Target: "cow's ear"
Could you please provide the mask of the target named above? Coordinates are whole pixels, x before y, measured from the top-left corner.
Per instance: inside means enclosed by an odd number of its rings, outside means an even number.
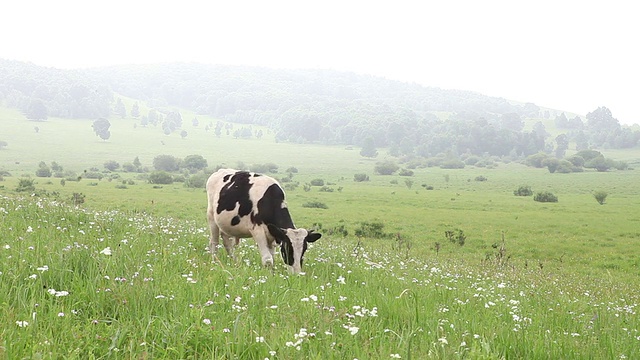
[[[306,242],[311,243],[316,241],[321,238],[322,234],[314,232],[313,230],[310,230],[306,238],[305,239]]]
[[[281,244],[282,241],[286,241],[284,240],[288,238],[285,232],[280,228],[272,224],[267,224],[268,229],[270,234],[275,238],[277,244]]]

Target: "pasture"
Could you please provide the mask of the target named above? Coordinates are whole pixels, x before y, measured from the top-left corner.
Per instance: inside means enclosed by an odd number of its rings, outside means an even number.
[[[197,127],[185,138],[162,135],[158,129],[134,127],[130,119],[112,121],[112,139],[104,142],[94,135],[88,122],[80,127],[72,120],[50,119],[33,132],[33,124],[8,111],[0,113],[10,135],[8,148],[0,150],[0,169],[11,172],[0,185],[0,358],[117,358],[268,359],[509,358],[640,358],[640,323],[636,311],[640,300],[638,243],[640,236],[639,170],[555,174],[514,163],[501,163],[494,169],[468,167],[458,170],[419,168],[412,177],[373,175],[376,160],[361,158],[356,149],[334,146],[278,144],[271,138],[241,140],[226,136],[217,138]],[[300,171],[292,176],[301,186],[287,192],[289,208],[296,225],[323,231],[323,238],[309,247],[301,276],[290,275],[279,257],[273,270],[263,269],[253,239],[245,240],[238,250],[239,260],[233,263],[221,250],[220,261],[213,264],[207,251],[205,189],[188,189],[181,183],[159,186],[148,184],[136,174],[122,173],[115,179],[68,181],[63,185],[56,178],[35,178],[37,194],[15,192],[20,175],[34,173],[39,161],[56,162],[79,173],[110,160],[126,162],[137,156],[148,167],[157,154],[185,155],[202,154],[211,166],[275,162],[282,171],[293,166]],[[558,203],[540,203],[512,194],[520,185],[530,185],[534,191],[551,191],[559,197]],[[615,154],[635,167],[640,155],[628,152]],[[598,204],[591,194],[599,189],[609,193],[605,205]],[[320,177],[327,185],[304,191],[302,185]],[[85,194],[85,203],[76,208],[69,203],[73,193]],[[464,246],[447,240],[446,231],[464,235]],[[369,173],[371,182],[353,182],[354,173]],[[323,203],[328,208],[304,207],[309,203]]]

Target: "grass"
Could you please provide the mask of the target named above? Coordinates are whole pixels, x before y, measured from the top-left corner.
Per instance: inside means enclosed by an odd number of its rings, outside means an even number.
[[[89,211],[37,198],[1,198],[0,203],[3,233],[0,292],[4,295],[0,307],[0,356],[7,358],[213,358],[218,359],[367,358],[471,358],[636,358],[639,354],[638,291],[634,284],[611,277],[590,277],[563,270],[517,269],[490,261],[477,265],[468,264],[464,259],[404,257],[402,253],[392,251],[388,241],[327,237],[310,248],[303,276],[289,275],[279,261],[273,272],[262,268],[255,245],[245,240],[238,250],[240,260],[235,264],[225,257],[213,265],[204,248],[207,231],[194,222],[116,211]]]
[[[373,175],[376,159],[362,159],[356,151],[340,146],[278,144],[271,139],[236,140],[225,136],[219,139],[201,129],[192,130],[186,139],[163,135],[159,129],[134,127],[131,119],[112,119],[112,139],[103,143],[92,132],[89,121],[78,127],[78,121],[54,119],[42,124],[29,122],[4,108],[0,113],[9,147],[0,150],[0,170],[10,171],[0,186],[0,358],[124,358],[259,359],[476,358],[495,359],[520,358],[639,358],[640,325],[637,314],[640,259],[636,255],[640,202],[637,170],[554,174],[512,163],[489,169],[469,167],[459,170],[415,169],[412,188],[407,188],[403,177]],[[129,173],[120,173],[121,179],[68,181],[63,185],[55,178],[35,178],[36,194],[15,192],[21,175],[33,175],[39,161],[54,162],[78,173],[112,159],[124,163],[138,156],[146,167],[158,154],[205,156],[211,166],[276,162],[283,170],[293,165],[301,171],[292,178],[301,185],[288,193],[288,203],[297,226],[321,230],[323,238],[309,247],[302,276],[289,275],[279,259],[273,271],[261,267],[258,251],[251,239],[241,242],[236,263],[225,256],[213,264],[207,250],[206,197],[203,189],[187,189],[180,183],[156,187]],[[559,203],[537,203],[531,198],[512,195],[521,184],[558,195]],[[302,185],[318,178],[335,191],[304,190]],[[466,237],[464,247],[447,241],[445,231],[463,232]],[[635,164],[640,157],[636,149],[611,156]],[[70,204],[73,193],[83,193],[86,203],[76,208]],[[606,190],[607,202],[600,206],[592,194]],[[353,182],[354,173],[367,173],[371,181]],[[376,231],[357,236],[355,231],[375,227]],[[323,203],[327,208],[304,206]],[[191,117],[182,115],[189,127]],[[473,181],[481,175],[488,181]]]

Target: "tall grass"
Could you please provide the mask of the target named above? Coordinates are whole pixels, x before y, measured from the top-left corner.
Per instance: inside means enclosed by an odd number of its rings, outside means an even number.
[[[636,313],[640,294],[635,284],[613,278],[591,277],[535,267],[516,269],[489,261],[478,264],[442,257],[408,258],[392,250],[387,240],[326,237],[309,248],[303,276],[289,275],[280,260],[272,271],[261,267],[257,249],[251,241],[242,242],[237,263],[223,256],[220,261],[212,264],[205,248],[207,232],[197,223],[122,211],[89,211],[38,198],[1,197],[0,202],[1,239],[0,258],[0,358],[212,358],[216,359],[367,358],[637,358],[640,354],[640,322]]]

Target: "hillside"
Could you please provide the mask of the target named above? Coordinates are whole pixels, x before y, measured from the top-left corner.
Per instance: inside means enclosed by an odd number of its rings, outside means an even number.
[[[396,156],[431,157],[441,153],[504,156],[527,156],[542,151],[551,152],[569,142],[574,143],[577,150],[588,148],[627,148],[636,146],[640,137],[640,131],[622,127],[607,108],[599,108],[587,115],[586,122],[578,116],[568,118],[564,113],[544,110],[532,103],[518,104],[502,99],[462,90],[446,90],[374,77],[327,70],[280,70],[261,68],[176,63],[172,64],[123,66],[78,70],[63,70],[39,67],[28,63],[0,60],[0,99],[5,106],[21,110],[31,120],[44,120],[48,117],[95,119],[99,117],[130,117],[142,125],[161,125],[164,133],[180,132],[184,125],[180,111],[184,110],[234,123],[265,126],[274,131],[276,141],[386,147]],[[237,136],[249,137],[258,135],[247,130]],[[560,133],[567,136],[559,143],[556,138]],[[222,124],[215,124],[217,132]]]

